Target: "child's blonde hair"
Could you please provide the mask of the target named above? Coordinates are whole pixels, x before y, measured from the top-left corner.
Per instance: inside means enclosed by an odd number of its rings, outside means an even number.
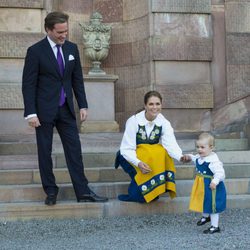
[[[214,140],[215,142],[214,136],[213,136],[209,133],[205,132],[199,135],[199,139],[198,140],[206,139],[209,145],[210,146],[214,147]]]

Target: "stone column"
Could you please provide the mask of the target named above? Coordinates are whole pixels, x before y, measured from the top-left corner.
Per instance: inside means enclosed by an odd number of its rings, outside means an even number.
[[[119,132],[119,126],[115,119],[115,115],[114,92],[114,85],[119,76],[113,75],[95,75],[97,76],[91,75],[85,75],[85,89],[87,97],[89,107],[88,112],[88,119],[80,125],[80,133],[101,132]]]

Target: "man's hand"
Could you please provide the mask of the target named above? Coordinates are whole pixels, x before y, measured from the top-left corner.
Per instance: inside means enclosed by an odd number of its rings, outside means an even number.
[[[29,118],[28,121],[29,126],[33,127],[33,128],[41,126],[40,122],[38,118],[39,117],[31,117],[33,118]]]
[[[83,109],[80,109],[79,113],[80,111],[80,121],[82,122],[86,120],[87,118],[87,109],[85,108],[81,108]]]
[[[139,162],[138,166],[143,174],[146,174],[152,171],[150,167],[145,163],[141,162]]]

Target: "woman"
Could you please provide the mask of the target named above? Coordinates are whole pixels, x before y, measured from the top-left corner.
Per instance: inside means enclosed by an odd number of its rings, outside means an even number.
[[[182,151],[176,141],[173,129],[169,121],[161,114],[162,104],[162,97],[157,91],[150,91],[144,95],[144,110],[134,115],[127,120],[125,130],[121,144],[120,150],[117,154],[116,163],[116,169],[120,164],[125,172],[129,174],[131,178],[131,182],[128,189],[128,195],[119,195],[118,198],[123,201],[149,202],[158,198],[159,195],[168,191],[172,199],[176,196],[175,177],[175,170],[173,158],[179,161],[182,160]]]

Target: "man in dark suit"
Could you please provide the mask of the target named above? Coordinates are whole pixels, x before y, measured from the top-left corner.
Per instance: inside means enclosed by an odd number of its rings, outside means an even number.
[[[66,160],[69,171],[76,196],[78,202],[103,202],[109,199],[98,196],[88,188],[88,181],[84,174],[84,169],[82,159],[81,146],[76,121],[73,102],[73,91],[80,110],[80,120],[85,121],[87,117],[87,103],[84,86],[82,71],[77,45],[66,40],[68,29],[68,15],[61,12],[51,12],[46,16],[44,26],[47,33],[47,37],[28,48],[23,71],[22,88],[24,103],[24,115],[30,126],[36,128],[36,134],[38,153],[39,169],[43,188],[47,196],[45,202],[46,205],[54,205],[56,202],[58,191],[53,170],[51,154],[52,152],[53,130],[56,127],[63,145]]]

